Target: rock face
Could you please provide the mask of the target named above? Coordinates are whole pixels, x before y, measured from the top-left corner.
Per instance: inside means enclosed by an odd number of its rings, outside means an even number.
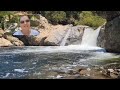
[[[89,27],[87,26],[77,25],[79,26],[73,26],[69,36],[66,42],[66,45],[71,45],[69,44],[75,45],[73,44],[77,45],[75,44],[81,44],[83,34],[86,27]]]
[[[67,32],[70,28],[70,26],[69,25],[61,26],[63,25],[58,25],[54,27],[52,31],[51,29],[51,31],[46,39],[45,38],[44,44],[46,45],[59,46],[62,40]]]
[[[117,17],[110,21],[106,23],[105,28],[105,29],[100,31],[98,38],[98,42],[97,45],[101,47],[106,49],[106,51],[113,52],[120,52],[120,24],[119,26],[120,22],[120,16],[118,17]]]
[[[119,16],[120,16],[120,11],[96,11],[96,13],[104,18],[108,21],[110,21]]]

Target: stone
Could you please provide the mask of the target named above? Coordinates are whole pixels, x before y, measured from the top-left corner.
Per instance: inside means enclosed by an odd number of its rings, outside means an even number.
[[[97,45],[100,47],[105,48],[107,52],[111,52],[118,53],[120,52],[120,46],[119,48],[120,44],[120,38],[119,40],[120,36],[120,24],[119,26],[120,20],[120,16],[118,17],[117,17],[110,21],[106,23],[105,28],[104,30],[100,30],[100,33],[99,33]]]
[[[9,46],[13,46],[13,44],[9,41],[6,39],[2,37],[1,39],[0,37],[0,47],[3,46],[1,47]]]

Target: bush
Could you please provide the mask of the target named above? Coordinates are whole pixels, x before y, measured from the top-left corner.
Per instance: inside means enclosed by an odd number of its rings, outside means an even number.
[[[50,23],[55,24],[61,23],[66,20],[66,13],[63,11],[46,11],[45,14],[46,19],[47,18]]]
[[[89,26],[93,27],[97,27],[103,24],[106,20],[101,17],[96,15],[97,14],[94,14],[90,11],[82,11],[82,13],[80,15],[80,21],[77,21],[76,24],[88,25]]]

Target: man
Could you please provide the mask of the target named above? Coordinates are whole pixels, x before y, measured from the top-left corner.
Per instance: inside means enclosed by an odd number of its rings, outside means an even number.
[[[31,29],[30,25],[30,21],[28,16],[26,15],[24,15],[20,17],[20,24],[21,30],[19,30],[12,35],[23,35],[28,36],[33,35],[34,36],[39,35],[39,33],[41,33],[36,30]]]

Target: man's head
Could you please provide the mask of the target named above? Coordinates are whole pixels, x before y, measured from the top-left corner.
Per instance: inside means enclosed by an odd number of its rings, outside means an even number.
[[[20,17],[20,26],[23,31],[27,31],[30,30],[30,21],[28,16],[26,15],[24,15]]]

